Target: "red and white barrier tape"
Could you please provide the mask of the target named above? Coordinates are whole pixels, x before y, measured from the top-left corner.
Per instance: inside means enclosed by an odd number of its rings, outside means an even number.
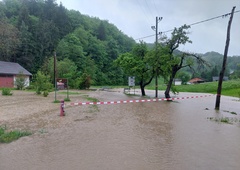
[[[131,100],[114,101],[102,102],[79,102],[71,103],[64,106],[71,106],[88,105],[101,105],[114,104],[118,104],[135,103],[139,103],[150,102],[165,101],[169,101],[180,100],[187,99],[200,98],[212,96],[214,95],[202,95],[200,96],[195,96],[185,97],[169,98],[153,99],[147,99]]]

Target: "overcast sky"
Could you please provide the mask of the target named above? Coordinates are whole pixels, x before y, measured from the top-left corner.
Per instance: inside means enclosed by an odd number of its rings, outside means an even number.
[[[63,5],[68,9],[78,10],[80,13],[106,20],[118,27],[122,32],[135,39],[137,39],[151,35],[154,35],[149,38],[141,39],[146,42],[150,42],[154,43],[155,39],[154,32],[151,28],[151,26],[155,26],[156,16],[164,18],[159,23],[159,32],[164,32],[183,25],[184,24],[190,24],[226,14],[231,12],[233,6],[236,6],[235,12],[240,10],[240,0],[57,0],[58,3],[62,2]],[[189,30],[190,34],[189,36],[193,43],[181,47],[180,50],[189,51],[187,52],[203,53],[211,51],[215,51],[223,54],[226,42],[227,28],[230,16],[222,18],[223,17],[192,26]],[[228,54],[229,56],[240,55],[240,12],[234,14],[231,31],[231,40]],[[166,33],[167,36],[170,36],[170,33]]]

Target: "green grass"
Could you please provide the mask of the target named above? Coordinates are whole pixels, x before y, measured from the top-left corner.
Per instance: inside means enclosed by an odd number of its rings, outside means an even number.
[[[98,99],[86,96],[85,95],[85,99],[86,99],[91,102],[98,102],[99,100]]]
[[[53,103],[60,103],[60,100],[54,100]]]
[[[240,119],[236,117],[235,118],[231,117],[222,117],[218,118],[214,117],[208,117],[207,119],[211,120],[212,121],[218,122],[219,123],[223,123],[230,124],[239,123],[240,121]]]
[[[6,132],[6,127],[0,127],[0,143],[9,143],[22,137],[31,135],[32,133],[25,131],[20,131],[16,130],[8,132]]]
[[[207,82],[206,83],[187,85],[174,86],[174,87],[178,92],[193,92],[206,93],[210,93],[217,94],[218,82]],[[239,97],[240,99],[240,80],[233,80],[229,81],[224,81],[222,85],[222,93],[220,94],[228,96]],[[159,90],[164,90],[166,89],[166,85],[160,84],[159,82]],[[152,84],[149,86],[147,86],[147,89],[151,89],[154,90],[155,88],[156,87]]]
[[[74,92],[70,91],[68,92],[62,91],[64,92],[57,92],[60,94],[64,94],[68,95],[66,94],[73,95],[78,95],[82,93],[78,92]]]

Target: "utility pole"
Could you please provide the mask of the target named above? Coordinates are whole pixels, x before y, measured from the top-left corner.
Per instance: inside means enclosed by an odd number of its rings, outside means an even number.
[[[219,110],[220,106],[221,93],[222,87],[222,83],[223,79],[226,66],[228,51],[230,40],[230,35],[231,25],[234,13],[236,7],[234,6],[232,10],[228,25],[227,32],[227,36],[225,48],[224,53],[224,55],[222,69],[219,76],[218,86],[216,99],[215,108],[217,110]]]
[[[156,26],[152,26],[151,28],[155,31],[156,35],[155,45],[156,55],[155,53],[156,57],[157,58],[158,58],[157,55],[158,38],[158,36],[160,33],[158,31],[158,24],[162,19],[162,17],[156,17]],[[156,73],[155,82],[155,97],[158,98],[158,64],[159,64],[157,59]]]
[[[54,81],[55,95],[55,102],[57,100],[56,97],[57,86],[56,79],[56,51],[54,51]]]

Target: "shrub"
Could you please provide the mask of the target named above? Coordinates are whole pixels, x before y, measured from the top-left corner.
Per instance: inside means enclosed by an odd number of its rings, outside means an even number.
[[[6,132],[6,126],[4,127],[0,127],[0,143],[9,143],[20,138],[20,137],[27,136],[31,135],[32,133],[25,131],[22,132],[22,131],[15,130],[15,131]]]
[[[13,95],[12,94],[11,89],[9,88],[3,88],[2,91],[2,95],[7,96]]]
[[[0,128],[0,136],[4,134],[5,132],[5,128],[1,127]]]
[[[15,84],[16,85],[18,90],[22,90],[25,86],[26,88],[27,82],[26,75],[25,77],[21,71],[16,77]]]
[[[64,101],[67,102],[71,101],[70,98],[64,98]]]
[[[0,142],[3,143],[9,143],[20,138],[20,137],[32,135],[30,134],[32,133],[28,132],[12,131],[11,132],[5,133],[3,133],[0,137]]]
[[[36,76],[35,85],[36,92],[37,94],[41,94],[41,92],[43,92],[43,96],[46,97],[48,96],[48,91],[51,90],[53,86],[52,85],[50,82],[50,80],[49,76],[44,74],[40,71],[38,71]]]
[[[48,91],[44,91],[43,94],[44,97],[47,97],[49,95]]]
[[[87,73],[83,73],[83,74],[79,79],[78,81],[79,85],[79,89],[89,89],[90,88],[92,81],[91,83],[91,78]]]

